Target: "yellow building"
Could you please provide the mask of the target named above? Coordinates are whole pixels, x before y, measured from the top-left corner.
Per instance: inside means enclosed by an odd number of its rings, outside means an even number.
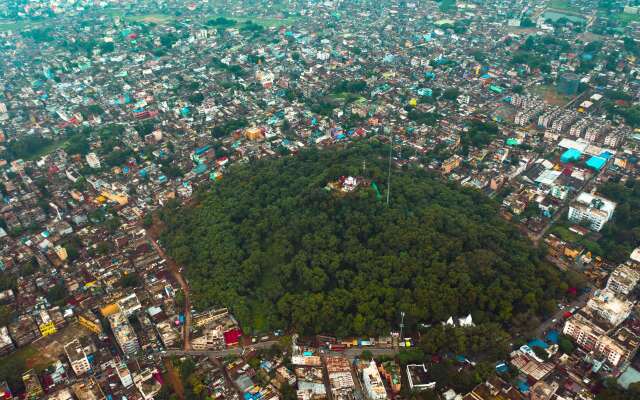
[[[78,315],[78,320],[79,324],[88,330],[96,334],[101,334],[102,332],[102,328],[98,320],[94,318],[92,319],[91,317],[82,315]]]
[[[56,333],[57,329],[54,322],[51,318],[47,310],[41,309],[36,316],[36,321],[42,336],[47,336]]]
[[[55,246],[54,250],[57,256],[59,257],[61,261],[63,261],[67,260],[68,256],[67,250],[64,247],[60,246]]]
[[[120,311],[118,305],[114,303],[105,306],[100,309],[101,314],[105,317],[107,317],[116,313]]]
[[[120,205],[124,205],[128,204],[128,198],[126,195],[113,193],[107,191],[103,191],[102,193],[101,191],[101,196],[111,201],[117,202]]]
[[[53,334],[57,332],[57,330],[53,321],[48,321],[50,322],[44,323],[39,325],[39,329],[42,335],[43,336],[47,336]]]

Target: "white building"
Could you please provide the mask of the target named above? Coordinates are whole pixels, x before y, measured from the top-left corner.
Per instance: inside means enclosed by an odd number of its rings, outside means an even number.
[[[590,194],[583,191],[570,206],[568,215],[568,219],[575,223],[587,223],[591,229],[595,231],[600,231],[606,222],[611,219],[617,204],[600,196]]]
[[[119,361],[117,365],[116,366],[116,371],[122,385],[126,388],[127,388],[131,387],[134,383],[132,375],[125,362]]]
[[[76,338],[64,346],[65,352],[69,360],[71,366],[74,372],[77,376],[81,376],[90,371],[91,367],[85,351],[79,339]]]
[[[94,169],[99,169],[101,166],[100,161],[98,157],[95,153],[91,152],[86,155],[85,158],[89,166]]]
[[[365,389],[367,395],[370,400],[383,400],[387,399],[387,394],[381,377],[376,364],[373,360],[364,368],[362,372],[363,376],[363,381]]]
[[[608,290],[597,291],[594,296],[588,301],[584,310],[594,316],[603,320],[610,324],[612,328],[617,326],[627,319],[633,308],[633,303],[625,299],[622,299],[616,296],[615,293]]]
[[[409,386],[412,391],[415,390],[434,389],[436,385],[436,382],[431,380],[427,374],[427,370],[424,364],[410,364],[406,366],[406,372]]]
[[[626,296],[635,288],[640,279],[640,267],[637,263],[628,262],[620,265],[610,274],[606,288],[609,291]]]
[[[109,316],[108,319],[117,342],[120,348],[125,355],[130,355],[134,354],[140,350],[140,347],[135,333],[128,321],[126,315],[119,312]]]

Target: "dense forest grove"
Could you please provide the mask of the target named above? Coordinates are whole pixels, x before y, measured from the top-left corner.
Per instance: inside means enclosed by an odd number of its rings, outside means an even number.
[[[167,206],[160,214],[165,226],[162,235],[163,243],[178,263],[185,266],[196,307],[228,306],[248,332],[258,332],[277,328],[294,329],[305,334],[328,333],[340,336],[385,334],[398,329],[401,311],[406,312],[405,323],[409,331],[471,313],[475,324],[527,334],[541,315],[549,315],[567,288],[564,276],[542,260],[543,249],[535,249],[497,214],[498,205],[480,192],[460,187],[418,168],[393,169],[390,207],[386,205],[387,151],[380,143],[362,143],[339,150],[308,150],[294,156],[258,161],[232,167],[222,180],[208,190],[197,193],[195,205],[188,207]],[[363,176],[376,182],[383,194],[381,200],[368,184],[347,195],[323,188],[343,175]]]

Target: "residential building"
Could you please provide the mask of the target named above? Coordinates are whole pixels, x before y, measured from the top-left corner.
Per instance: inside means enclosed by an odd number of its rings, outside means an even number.
[[[91,366],[88,359],[83,346],[78,338],[76,338],[64,346],[65,352],[72,368],[74,372],[77,376],[83,375],[91,370]]]
[[[126,355],[132,355],[139,351],[140,347],[137,337],[126,316],[123,313],[119,312],[109,316],[108,320],[117,342],[122,352]]]
[[[605,334],[605,330],[591,322],[586,316],[581,313],[577,313],[566,320],[563,330],[563,334],[571,337],[576,341],[578,345],[589,351],[595,348],[600,338]]]
[[[91,168],[96,169],[98,169],[102,166],[98,157],[95,153],[92,152],[87,154],[85,158],[86,158],[87,163]]]
[[[102,326],[99,320],[94,316],[88,312],[87,313],[79,314],[77,317],[79,324],[91,332],[100,335],[102,332]]]
[[[635,356],[640,345],[640,338],[626,327],[622,327],[608,336],[601,337],[595,348],[595,353],[603,357],[612,365],[617,367],[631,361]]]
[[[47,336],[56,333],[57,329],[54,322],[51,318],[49,312],[45,309],[41,309],[36,315],[36,322],[42,336]]]
[[[119,378],[122,385],[126,388],[131,387],[134,383],[132,375],[130,371],[125,362],[121,361],[118,361],[116,367],[116,372]]]
[[[618,298],[613,292],[606,290],[601,291],[597,291],[594,295],[588,302],[584,310],[597,318],[601,319],[611,326],[612,328],[621,324],[630,314],[633,308],[633,303],[625,299]]]
[[[33,318],[29,315],[24,314],[17,318],[19,319],[9,325],[9,332],[17,347],[21,347],[27,345],[37,338],[41,336],[40,332]]]
[[[630,261],[620,265],[610,274],[607,284],[606,289],[620,295],[628,295],[636,286],[640,279],[640,265]]]
[[[406,372],[410,390],[415,390],[434,389],[436,384],[428,375],[426,366],[423,364],[408,364],[406,367]]]
[[[373,360],[363,368],[362,373],[364,388],[367,395],[370,400],[380,400],[387,399],[387,394],[381,377],[376,364]]]
[[[25,388],[25,398],[30,400],[34,400],[39,399],[44,395],[44,391],[36,373],[33,369],[26,371],[22,376],[22,378]]]
[[[606,222],[610,220],[616,207],[615,203],[603,197],[584,192],[583,191],[569,207],[568,219],[575,223],[586,223],[593,231],[600,231]]]
[[[5,325],[0,328],[0,356],[5,355],[11,352],[15,349],[15,346],[9,335],[9,330]]]

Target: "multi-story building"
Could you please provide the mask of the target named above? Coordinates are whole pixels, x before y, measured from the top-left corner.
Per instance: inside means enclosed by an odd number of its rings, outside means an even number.
[[[80,325],[93,333],[98,334],[98,335],[102,333],[102,326],[97,318],[88,312],[87,313],[79,314],[77,318]]]
[[[22,378],[25,388],[26,399],[40,399],[44,395],[44,391],[36,373],[33,369],[31,369],[23,374]]]
[[[365,390],[367,395],[370,400],[382,400],[387,399],[387,394],[381,377],[376,364],[373,360],[362,370],[363,381]]]
[[[640,279],[640,265],[630,261],[620,265],[610,274],[606,288],[609,291],[622,295],[628,295],[636,286]]]
[[[444,161],[443,162],[441,168],[442,173],[447,174],[449,173],[456,168],[461,164],[462,159],[463,158],[458,155],[453,155],[453,156]]]
[[[36,322],[42,336],[47,336],[56,333],[57,329],[55,323],[51,318],[48,311],[45,309],[41,309],[36,315]]]
[[[33,341],[38,337],[40,337],[40,332],[33,318],[29,315],[21,315],[18,320],[14,322],[9,325],[9,332],[15,343],[19,347],[25,346]]]
[[[596,354],[603,356],[612,366],[619,366],[632,360],[635,356],[640,345],[640,338],[626,327],[622,327],[610,335],[601,337],[596,346],[595,350]]]
[[[99,169],[101,166],[100,161],[98,157],[95,153],[92,152],[87,154],[85,158],[86,158],[87,163],[91,168],[95,169]]]
[[[83,375],[91,370],[91,366],[88,359],[84,348],[81,343],[79,339],[76,338],[64,346],[65,352],[69,360],[71,366],[74,372],[78,376]]]
[[[122,312],[118,312],[109,316],[108,320],[117,342],[122,352],[126,355],[130,355],[134,354],[140,350],[140,346],[137,337],[126,316]]]
[[[134,383],[132,375],[129,369],[125,363],[119,360],[116,366],[116,372],[120,380],[122,385],[126,388],[131,387]]]
[[[436,382],[429,378],[425,364],[408,364],[406,368],[407,379],[409,384],[409,387],[412,391],[415,390],[434,389],[436,385]]]
[[[124,314],[127,318],[140,310],[141,310],[142,306],[138,298],[135,293],[133,293],[124,297],[117,301],[117,305],[120,312]]]
[[[9,353],[15,349],[15,346],[9,335],[9,331],[7,327],[3,326],[4,327],[0,327],[0,356],[5,355]]]
[[[565,323],[563,330],[563,334],[572,337],[578,345],[585,349],[590,351],[595,348],[599,340],[605,333],[604,329],[596,325],[580,312],[570,317]]]
[[[570,206],[568,216],[569,220],[576,223],[586,223],[593,231],[600,231],[606,222],[608,222],[612,217],[617,204],[603,197],[591,194],[583,191]]]
[[[604,321],[612,328],[614,328],[621,324],[630,314],[633,308],[633,303],[625,299],[618,298],[613,292],[606,290],[601,291],[597,291],[593,297],[588,301],[584,310],[595,317]]]
[[[344,398],[348,398],[355,388],[355,382],[354,382],[349,361],[343,357],[336,357],[328,356],[325,360],[329,381],[331,387],[332,397],[335,399]]]

